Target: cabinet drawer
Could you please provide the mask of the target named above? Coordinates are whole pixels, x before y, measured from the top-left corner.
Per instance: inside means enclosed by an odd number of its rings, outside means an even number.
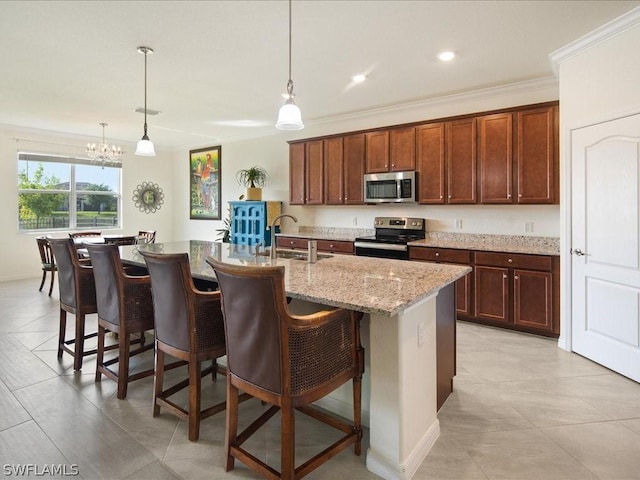
[[[551,271],[551,257],[540,255],[514,254],[505,253],[483,252],[475,252],[475,263],[478,265],[484,265],[500,267],[508,267],[530,269],[534,270]]]
[[[295,249],[308,249],[308,239],[304,238],[290,237],[277,237],[276,242],[278,248]]]
[[[471,264],[471,252],[467,250],[450,249],[429,247],[410,247],[410,259],[449,263]]]
[[[353,254],[354,252],[353,242],[345,241],[317,240],[318,251],[328,252],[333,253],[338,253]]]

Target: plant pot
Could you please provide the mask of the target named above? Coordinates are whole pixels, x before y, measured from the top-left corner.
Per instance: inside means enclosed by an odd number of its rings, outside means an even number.
[[[258,201],[262,200],[262,188],[254,187],[255,188],[247,187],[246,189],[246,193],[245,200],[249,200]]]

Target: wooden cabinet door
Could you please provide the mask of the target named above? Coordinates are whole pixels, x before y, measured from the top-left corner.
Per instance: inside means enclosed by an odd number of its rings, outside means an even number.
[[[366,173],[374,173],[389,172],[389,131],[378,131],[366,133]]]
[[[390,171],[414,171],[416,167],[416,131],[415,127],[392,129],[389,135],[389,145]]]
[[[475,118],[447,123],[447,202],[453,204],[471,204],[476,203],[476,126]]]
[[[516,161],[517,185],[517,202],[525,204],[551,204],[557,202],[557,185],[558,165],[556,148],[557,138],[557,130],[554,107],[548,107],[517,112],[517,157]]]
[[[344,161],[343,156],[343,137],[324,140],[324,204],[344,204],[343,167]]]
[[[305,185],[306,193],[305,204],[311,204],[318,205],[323,203],[323,172],[323,140],[306,142],[306,149],[305,153],[306,157],[305,168]]]
[[[343,153],[344,163],[344,204],[364,204],[363,188],[363,179],[365,168],[365,134],[355,134],[344,137]]]
[[[516,325],[553,332],[552,310],[553,295],[552,278],[552,273],[516,269],[513,273],[514,313],[514,324]]]
[[[305,144],[303,143],[290,144],[289,173],[289,180],[290,202],[291,205],[301,205],[305,203]]]
[[[471,279],[473,275],[473,271],[465,276],[457,280],[455,284],[456,298],[456,313],[459,315],[468,316],[472,316],[471,304]]]
[[[479,318],[489,320],[493,322],[506,324],[510,322],[509,309],[509,270],[505,268],[501,268],[485,266],[476,266],[474,269],[474,298],[475,316]]]
[[[479,191],[480,203],[492,204],[501,203],[513,203],[512,192],[512,179],[513,175],[512,160],[513,117],[511,113],[505,113],[480,117],[477,119],[478,139]]]
[[[445,123],[434,123],[420,126],[416,128],[416,142],[417,146],[416,161],[416,166],[418,173],[418,202],[422,204],[445,204]]]

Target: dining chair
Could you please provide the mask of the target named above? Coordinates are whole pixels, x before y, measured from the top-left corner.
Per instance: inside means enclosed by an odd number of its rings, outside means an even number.
[[[154,230],[141,230],[138,232],[137,239],[137,243],[155,243],[156,235],[156,231]]]
[[[41,261],[42,274],[42,278],[39,291],[42,291],[46,278],[47,272],[50,272],[51,279],[50,282],[50,286],[48,295],[51,296],[54,284],[55,274],[57,267],[48,241],[46,237],[42,236],[36,238]]]
[[[103,374],[117,383],[117,399],[125,399],[129,382],[153,375],[155,369],[151,368],[132,374],[130,370],[130,358],[140,354],[153,348],[153,343],[145,344],[145,332],[154,328],[154,315],[150,280],[149,276],[134,276],[127,274],[121,260],[117,244],[88,244],[87,248],[91,260],[95,280],[98,318],[98,339],[95,381],[100,382]],[[116,333],[118,340],[118,356],[104,361],[106,331]],[[117,371],[109,367],[117,363]],[[131,344],[138,344],[137,348],[131,349]],[[139,337],[132,340],[132,334]]]
[[[361,454],[361,382],[364,369],[364,350],[360,344],[359,331],[360,313],[345,309],[337,308],[306,315],[292,315],[288,309],[284,283],[284,266],[242,266],[227,264],[208,257],[206,261],[213,267],[222,293],[222,305],[227,347],[227,407],[225,437],[226,471],[232,470],[236,458],[265,478],[300,479],[353,443],[356,456]],[[295,409],[345,433],[339,439],[322,451],[297,467],[295,465]],[[280,472],[246,449],[243,444],[280,410],[281,463]],[[353,423],[339,419],[310,405],[350,380],[353,385]],[[271,405],[268,409],[238,434],[238,399],[239,389]]]
[[[58,351],[57,355],[60,360],[64,351],[74,356],[74,370],[81,370],[84,356],[96,353],[95,349],[84,351],[84,343],[86,339],[95,337],[98,333],[85,334],[85,315],[97,312],[96,294],[93,270],[88,259],[80,259],[77,254],[73,239],[69,238],[56,239],[47,237],[53,253],[58,270],[58,282],[60,295],[60,317]],[[67,312],[75,315],[75,339],[65,340]],[[67,345],[74,345],[73,350]]]
[[[151,281],[155,323],[155,345],[156,349],[155,362],[153,416],[159,415],[161,407],[165,407],[168,411],[182,419],[188,420],[188,437],[191,442],[199,439],[200,421],[225,409],[225,400],[201,411],[201,377],[211,373],[215,381],[216,372],[224,373],[223,369],[217,366],[216,359],[226,354],[223,320],[220,305],[220,292],[203,292],[196,289],[193,282],[187,254],[157,254],[140,251],[146,262]],[[188,378],[164,390],[164,377],[165,353],[188,364]],[[189,389],[188,408],[184,408],[169,398],[187,385]],[[202,369],[201,362],[212,360],[211,366]]]

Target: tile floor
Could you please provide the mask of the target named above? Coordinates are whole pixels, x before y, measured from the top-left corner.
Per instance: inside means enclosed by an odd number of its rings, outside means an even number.
[[[415,476],[416,480],[437,479],[543,479],[640,479],[640,385],[581,357],[558,349],[553,340],[464,323],[458,325],[458,370],[454,392],[439,413],[442,434]],[[139,480],[258,478],[239,463],[234,471],[226,473],[223,468],[223,414],[204,420],[198,443],[187,441],[185,423],[164,412],[157,419],[151,416],[151,378],[132,383],[126,400],[115,399],[115,383],[107,379],[95,384],[93,357],[87,357],[81,374],[73,373],[71,356],[56,360],[58,317],[57,294],[37,293],[38,279],[0,283],[0,476],[11,477],[16,465],[30,465],[39,468],[40,477],[46,466],[64,464],[69,472],[77,464],[78,478]],[[376,479],[364,466],[364,457],[355,457],[349,449],[312,473],[308,479]],[[334,434],[300,417],[297,452],[307,455]],[[256,455],[278,462],[277,426],[276,422],[250,441]],[[204,396],[213,402],[222,397],[224,383],[205,382]],[[150,355],[135,361],[136,368],[143,368],[153,360]],[[252,400],[244,404],[253,413],[264,407]],[[95,315],[89,318],[88,327],[95,328]]]

